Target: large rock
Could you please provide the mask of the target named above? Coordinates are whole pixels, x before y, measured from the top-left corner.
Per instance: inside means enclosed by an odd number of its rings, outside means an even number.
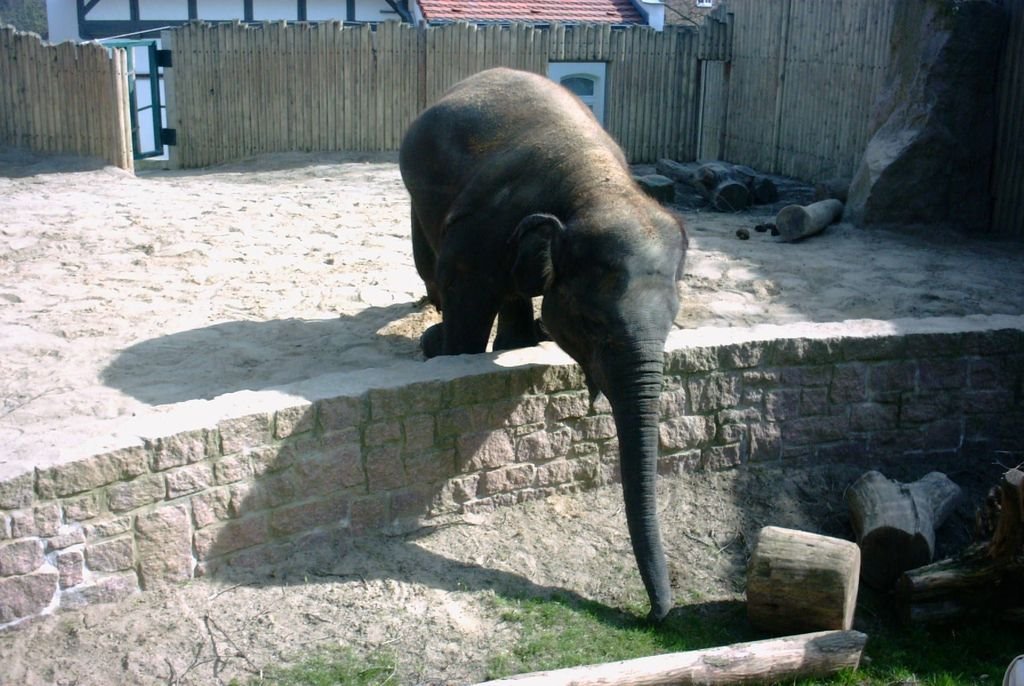
[[[990,217],[989,181],[995,128],[995,87],[1001,49],[1008,21],[1003,6],[991,0],[907,0],[897,3],[886,85],[876,105],[871,124],[873,133],[849,191],[844,219],[859,225],[943,225],[975,232],[988,230]]]

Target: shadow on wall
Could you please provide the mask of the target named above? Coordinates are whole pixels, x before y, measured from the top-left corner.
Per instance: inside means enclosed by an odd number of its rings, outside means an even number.
[[[102,382],[144,402],[157,405],[212,398],[228,393],[245,390],[257,391],[305,380],[329,373],[353,371],[415,358],[418,350],[418,327],[413,336],[378,333],[383,327],[418,311],[414,303],[366,308],[355,315],[326,320],[304,320],[238,321],[222,323],[142,341],[123,350],[102,373]]]
[[[224,455],[213,464],[213,478],[221,485],[191,497],[193,530],[191,551],[200,562],[195,573],[237,583],[290,585],[319,580],[401,580],[447,591],[490,590],[508,599],[561,597],[573,605],[594,604],[572,590],[545,586],[515,572],[489,568],[466,557],[446,557],[419,544],[437,526],[471,526],[457,515],[590,488],[617,480],[617,447],[614,431],[588,402],[579,371],[573,367],[505,370],[495,365],[494,372],[446,381],[430,381],[312,403],[305,415],[282,419],[279,413],[270,432],[282,440],[253,449],[236,450],[232,442],[222,443]],[[620,623],[631,616],[600,605],[601,616]],[[547,394],[554,385],[569,389],[554,403]],[[633,564],[624,525],[622,543]],[[582,447],[573,447],[573,436],[587,439]]]

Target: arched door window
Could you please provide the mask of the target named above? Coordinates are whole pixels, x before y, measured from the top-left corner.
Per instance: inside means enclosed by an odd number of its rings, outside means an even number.
[[[559,83],[578,96],[594,113],[599,122],[604,123],[604,112],[605,76],[606,67],[605,63],[558,62],[549,64],[548,74],[551,79]]]

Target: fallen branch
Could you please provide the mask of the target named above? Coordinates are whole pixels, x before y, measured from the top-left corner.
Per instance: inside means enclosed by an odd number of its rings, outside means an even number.
[[[556,686],[560,684],[578,686],[605,686],[612,684],[623,686],[654,686],[662,684],[725,684],[788,681],[795,679],[825,676],[845,668],[856,668],[859,664],[867,636],[858,631],[825,631],[692,651],[647,657],[630,660],[525,674],[487,682],[485,686]]]

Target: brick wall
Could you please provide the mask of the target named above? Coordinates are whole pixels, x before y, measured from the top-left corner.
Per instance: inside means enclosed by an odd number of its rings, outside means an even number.
[[[59,608],[116,600],[144,589],[232,569],[272,564],[298,547],[339,546],[364,533],[408,530],[432,515],[478,511],[610,483],[617,480],[617,444],[609,405],[601,400],[592,408],[578,367],[550,346],[498,356],[475,356],[416,364],[414,381],[403,384],[381,373],[346,393],[321,383],[303,397],[275,395],[247,400],[250,409],[199,428],[138,439],[116,450],[0,479],[0,627]],[[785,460],[870,461],[891,457],[991,459],[993,452],[1024,453],[1019,434],[1024,422],[1024,317],[995,317],[699,330],[675,333],[670,341],[662,408],[660,472],[667,475],[689,469],[720,469]]]

